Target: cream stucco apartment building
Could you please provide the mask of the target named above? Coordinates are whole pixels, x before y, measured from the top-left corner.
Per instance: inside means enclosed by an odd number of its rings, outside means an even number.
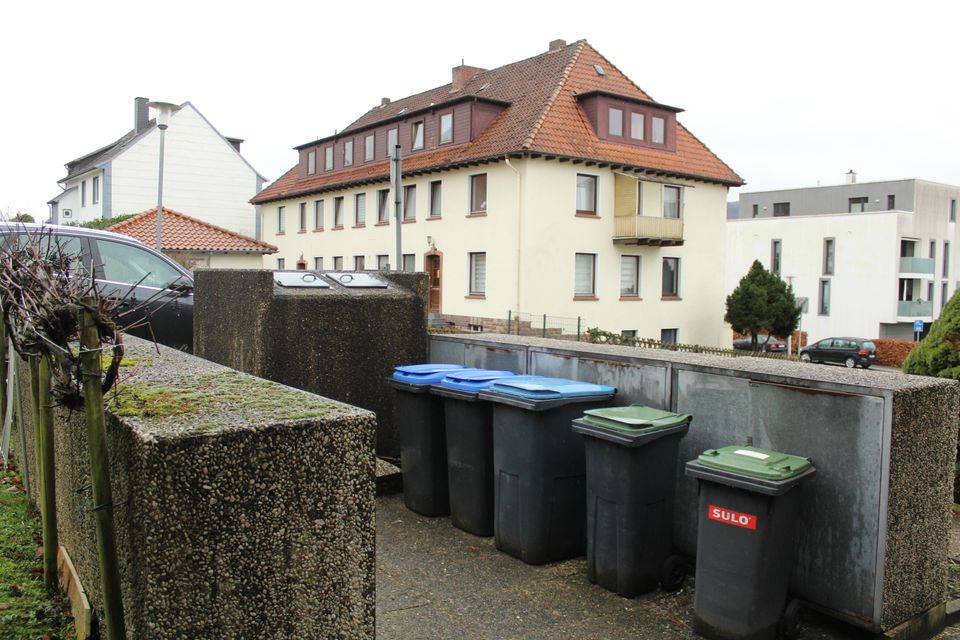
[[[165,135],[163,205],[245,236],[257,236],[257,208],[249,202],[250,194],[259,192],[266,180],[239,154],[241,139],[223,137],[190,102],[184,102],[171,114]],[[151,118],[147,98],[136,98],[134,102],[134,128],[112,143],[66,163],[67,175],[58,181],[63,191],[49,201],[51,222],[58,224],[77,223],[146,211],[157,206],[160,130]]]
[[[517,312],[581,319],[583,325],[667,340],[712,345],[728,344],[730,333],[723,321],[725,199],[730,186],[743,184],[740,177],[676,121],[679,109],[655,101],[586,42],[553,41],[545,53],[491,70],[459,65],[448,84],[395,101],[385,100],[335,135],[298,146],[299,163],[251,201],[261,206],[263,240],[277,246],[278,253],[266,259],[268,267],[340,270],[392,268],[427,271],[431,280],[430,312],[465,327],[490,329]],[[402,156],[402,265],[397,265],[388,150],[398,143]]]
[[[727,292],[732,291],[755,258],[793,285],[795,295],[808,301],[800,325],[812,341],[831,336],[913,339],[916,320],[927,326],[938,317],[945,303],[958,287],[957,266],[958,254],[957,203],[960,198],[960,187],[913,179],[857,183],[855,174],[849,172],[846,184],[740,194],[739,218],[729,220],[727,234]]]

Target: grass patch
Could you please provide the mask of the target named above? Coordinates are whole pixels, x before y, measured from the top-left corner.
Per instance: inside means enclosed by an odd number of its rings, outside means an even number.
[[[52,595],[47,593],[42,580],[42,561],[36,558],[39,537],[40,523],[30,508],[27,496],[23,492],[18,478],[11,470],[0,471],[0,640],[20,640],[46,637],[52,640],[72,640],[76,638],[66,597],[59,593]]]

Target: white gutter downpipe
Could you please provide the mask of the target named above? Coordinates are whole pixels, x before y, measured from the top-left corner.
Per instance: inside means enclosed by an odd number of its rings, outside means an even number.
[[[517,177],[517,200],[516,204],[517,208],[517,263],[516,270],[517,274],[516,285],[516,313],[519,314],[521,302],[521,273],[522,241],[522,217],[521,213],[522,209],[522,179],[521,172],[511,164],[509,157],[505,157],[505,162],[508,167],[514,171]]]

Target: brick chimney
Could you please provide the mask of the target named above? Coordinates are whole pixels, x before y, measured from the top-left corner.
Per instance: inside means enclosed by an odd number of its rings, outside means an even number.
[[[147,103],[149,102],[149,99],[144,97],[137,97],[135,100],[135,133],[139,133],[147,128],[149,120]]]
[[[244,140],[242,139],[229,137],[225,137],[228,143],[232,145],[239,154],[240,151],[240,147]]]
[[[548,52],[558,51],[567,45],[566,41],[562,39],[557,39],[550,42],[548,48]]]
[[[384,107],[390,104],[391,101],[389,97],[382,97],[380,107]]]
[[[452,69],[452,85],[451,92],[455,92],[461,90],[476,74],[486,70],[481,68],[469,66],[462,64]]]

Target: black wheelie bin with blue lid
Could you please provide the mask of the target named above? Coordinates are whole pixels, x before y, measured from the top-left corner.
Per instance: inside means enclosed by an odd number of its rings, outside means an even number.
[[[478,536],[493,536],[493,510],[494,502],[492,408],[491,403],[478,400],[479,393],[500,379],[515,376],[511,371],[479,369],[464,369],[451,372],[431,388],[431,393],[442,398],[444,405],[451,523],[456,527]]]
[[[386,381],[397,391],[397,411],[401,449],[401,467],[405,505],[410,509],[425,516],[440,516],[449,514],[446,447],[442,401],[429,393],[430,385],[438,382],[450,372],[463,369],[463,365],[449,364],[421,364],[395,367],[394,375]]]
[[[687,570],[681,556],[672,555],[673,505],[677,475],[679,442],[689,429],[691,417],[637,404],[633,405],[586,410],[583,418],[573,421],[572,430],[585,436],[588,580],[627,598],[654,590],[660,583],[664,590],[675,590],[681,587]]]
[[[816,472],[809,459],[750,446],[729,446],[706,451],[686,465],[686,474],[699,480],[699,499],[694,630],[701,635],[718,640],[773,640],[779,636],[787,600],[787,591],[794,559],[795,532],[802,525],[798,520],[800,485]]]
[[[494,490],[494,535],[497,548],[530,564],[538,564],[580,556],[585,552],[585,458],[583,438],[571,431],[570,422],[586,410],[610,405],[616,392],[614,387],[566,379],[537,376],[518,376],[497,381],[478,397],[493,402]]]

